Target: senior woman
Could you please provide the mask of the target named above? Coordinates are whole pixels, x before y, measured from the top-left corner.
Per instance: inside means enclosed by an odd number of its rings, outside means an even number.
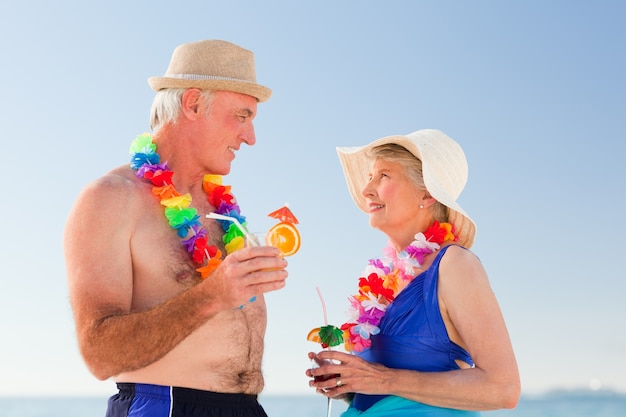
[[[405,135],[384,137],[362,147],[337,149],[349,190],[357,206],[368,214],[370,225],[384,233],[390,241],[381,258],[370,261],[353,296],[349,297],[351,318],[340,327],[324,326],[317,334],[323,346],[343,344],[347,353],[329,350],[308,354],[320,366],[306,371],[311,386],[328,398],[349,400],[350,406],[342,416],[476,416],[480,411],[515,407],[521,394],[517,364],[504,319],[481,262],[470,250],[476,233],[475,224],[456,201],[467,181],[468,168],[464,153],[457,143],[440,130],[424,129]],[[340,342],[330,340],[339,333]]]

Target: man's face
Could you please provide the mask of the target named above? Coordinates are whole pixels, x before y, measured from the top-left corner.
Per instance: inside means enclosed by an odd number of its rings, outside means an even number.
[[[229,173],[231,164],[235,157],[235,152],[239,150],[243,143],[251,146],[256,143],[253,121],[256,115],[257,107],[257,99],[251,96],[232,92],[217,91],[208,110],[205,102],[200,104],[200,111],[204,116],[198,120],[199,125],[197,131],[200,133],[196,145],[211,174],[225,175]]]

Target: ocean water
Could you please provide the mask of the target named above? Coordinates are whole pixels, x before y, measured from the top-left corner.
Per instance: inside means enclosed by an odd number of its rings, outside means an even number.
[[[588,391],[569,391],[565,392],[556,392],[535,397],[523,396],[517,408],[513,410],[503,410],[483,412],[483,417],[626,417],[626,394],[603,391],[592,392]],[[106,406],[106,398],[66,397],[0,397],[0,417],[104,417]],[[326,399],[315,395],[299,396],[263,396],[259,398],[269,417],[327,417]],[[345,402],[331,401],[331,417],[338,417],[346,408]]]

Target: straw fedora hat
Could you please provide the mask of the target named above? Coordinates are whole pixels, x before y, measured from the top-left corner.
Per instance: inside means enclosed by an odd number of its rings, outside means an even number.
[[[254,56],[252,52],[227,41],[217,40],[205,40],[180,45],[174,50],[167,71],[163,77],[151,77],[147,80],[151,88],[156,91],[167,88],[196,88],[210,90],[221,90],[245,94],[255,97],[260,102],[266,101],[271,95],[271,89],[256,83]]]
[[[459,244],[468,248],[472,246],[476,231],[476,225],[456,201],[465,186],[468,176],[468,165],[463,151],[459,145],[442,131],[430,129],[424,129],[405,135],[398,135],[383,137],[365,146],[359,147],[338,147],[337,151],[351,196],[358,207],[365,212],[369,213],[362,191],[368,182],[371,165],[371,161],[367,156],[370,150],[376,146],[393,143],[404,147],[422,162],[423,176],[425,185],[429,193],[438,201],[450,209],[449,221],[454,225]]]

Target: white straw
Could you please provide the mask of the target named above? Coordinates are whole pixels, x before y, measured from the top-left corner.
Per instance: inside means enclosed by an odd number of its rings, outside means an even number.
[[[248,242],[251,242],[253,246],[260,246],[260,244],[254,235],[251,235],[247,230],[236,218],[215,213],[210,213],[205,215],[206,218],[222,220],[230,221],[234,223],[239,229],[243,234]]]

